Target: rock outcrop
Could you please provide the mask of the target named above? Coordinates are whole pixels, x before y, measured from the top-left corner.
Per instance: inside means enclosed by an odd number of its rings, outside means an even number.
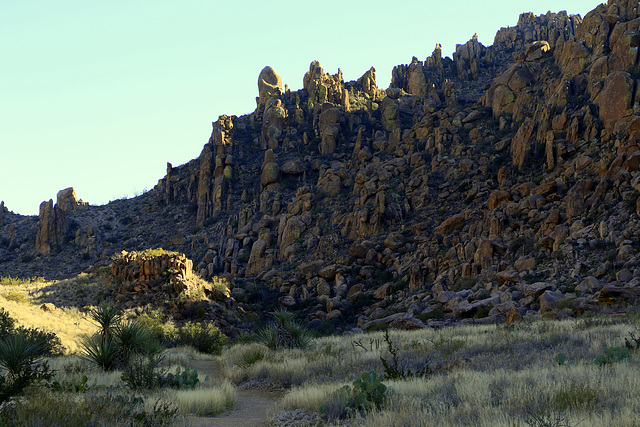
[[[42,254],[48,254],[63,242],[63,234],[65,226],[65,213],[63,209],[53,204],[53,200],[49,200],[41,203],[39,211],[39,216],[38,231],[36,236],[35,247],[36,251]]]
[[[123,252],[114,258],[110,268],[109,280],[116,285],[118,294],[131,296],[126,299],[128,305],[139,304],[145,301],[158,303],[164,299],[173,309],[190,301],[196,301],[206,298],[213,300],[223,300],[229,297],[229,289],[224,281],[219,280],[215,284],[203,280],[192,272],[193,262],[183,254],[161,250],[153,250],[144,252]]]
[[[640,44],[637,2],[612,0],[581,18],[564,13],[522,14],[516,26],[499,30],[492,46],[483,46],[475,37],[457,47],[453,59],[444,57],[438,44],[429,57],[393,68],[390,88],[379,90],[373,67],[356,81],[345,82],[340,69],[336,75],[326,74],[317,60],[311,63],[299,91],[284,90],[277,74],[267,66],[259,75],[257,110],[247,116],[219,117],[199,157],[181,166],[168,166],[166,175],[153,190],[135,199],[115,201],[108,206],[74,210],[73,194],[60,194],[57,209],[52,201],[43,203],[39,225],[4,211],[0,225],[0,253],[11,271],[35,272],[48,259],[76,258],[79,246],[88,262],[103,262],[123,249],[135,252],[159,244],[194,258],[196,272],[207,278],[226,272],[239,284],[232,292],[246,310],[261,310],[265,300],[295,310],[312,325],[333,322],[366,328],[378,325],[412,328],[455,322],[515,322],[534,314],[557,318],[582,315],[603,305],[631,302],[640,287],[640,120],[638,86],[638,48]],[[143,256],[122,265],[134,293],[144,295],[155,280],[149,271],[163,270],[151,261],[147,274]],[[51,255],[37,258],[30,253],[36,233],[38,250]]]

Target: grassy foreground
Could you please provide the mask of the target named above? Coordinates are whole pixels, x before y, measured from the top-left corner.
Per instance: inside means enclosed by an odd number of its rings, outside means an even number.
[[[43,328],[58,335],[66,349],[66,355],[48,360],[60,384],[77,384],[84,375],[88,388],[81,393],[59,392],[40,386],[33,387],[16,401],[10,425],[132,425],[182,425],[188,415],[213,416],[233,406],[237,398],[235,385],[246,383],[270,384],[286,390],[271,425],[288,418],[297,425],[436,426],[640,426],[640,318],[634,311],[560,321],[531,318],[514,325],[463,325],[435,330],[395,331],[316,338],[303,348],[273,350],[257,342],[246,342],[227,346],[218,357],[201,354],[188,347],[165,350],[162,369],[172,372],[187,366],[193,359],[208,359],[217,366],[218,377],[207,379],[200,374],[200,385],[193,389],[163,389],[134,393],[122,382],[122,371],[103,372],[77,356],[81,336],[95,332],[96,326],[75,308],[60,305],[52,313],[39,309],[44,295],[62,292],[46,283],[3,284],[0,290],[0,305],[25,326]],[[380,394],[366,393],[363,400],[354,399],[354,382],[365,372],[385,374]],[[81,278],[67,284],[77,294],[80,287],[90,294],[96,283],[80,283]],[[313,415],[297,422],[294,414],[301,411]]]
[[[319,413],[325,422],[372,426],[633,426],[640,425],[640,359],[636,348],[626,354],[625,338],[633,348],[640,334],[637,317],[625,315],[618,317],[558,321],[535,320],[508,327],[503,325],[450,327],[439,330],[390,331],[388,342],[382,332],[363,335],[319,338],[307,349],[271,351],[257,344],[241,344],[230,348],[220,357],[226,364],[225,377],[234,382],[257,379],[289,388],[281,403],[282,410],[304,409]],[[347,397],[338,391],[367,371],[385,372],[381,357],[394,367],[389,342],[396,353],[396,368],[423,374],[402,379],[386,380],[385,400],[378,406],[350,408]],[[606,358],[605,349],[619,347],[619,355]]]

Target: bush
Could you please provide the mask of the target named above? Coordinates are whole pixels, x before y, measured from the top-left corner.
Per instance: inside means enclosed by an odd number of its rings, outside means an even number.
[[[0,309],[0,337],[3,337],[11,333],[14,329],[15,323],[15,319],[10,317],[8,312],[1,308]]]
[[[384,378],[383,375],[379,375],[374,371],[362,373],[361,377],[355,380],[352,387],[347,385],[335,391],[331,403],[322,405],[320,412],[331,419],[334,418],[339,418],[347,414],[348,410],[363,412],[381,408],[386,400],[386,393],[387,387],[383,382]]]
[[[136,318],[136,322],[151,334],[151,337],[164,344],[169,344],[178,340],[179,334],[178,328],[171,322],[164,322],[160,313],[153,312],[149,314],[145,312]]]
[[[23,334],[31,341],[38,341],[42,342],[43,348],[43,356],[59,356],[63,354],[63,346],[58,336],[52,332],[47,332],[43,330],[34,328],[26,328],[20,325],[15,331],[14,333]]]
[[[23,304],[30,304],[30,300],[28,299],[26,295],[21,292],[15,291],[10,291],[2,294],[2,295],[6,300],[15,302]]]
[[[146,357],[142,356],[135,356],[130,359],[121,376],[122,383],[135,390],[149,390],[161,387],[166,383],[164,376],[165,371],[159,368],[163,358],[153,354]]]
[[[416,368],[412,369],[408,360],[407,360],[401,365],[398,357],[399,355],[399,349],[390,339],[388,330],[386,330],[384,338],[388,351],[392,357],[390,362],[386,360],[383,356],[379,356],[384,369],[386,378],[391,379],[408,379],[416,377],[424,377],[430,374],[431,370],[427,359],[421,365]]]
[[[191,346],[201,352],[212,354],[220,354],[222,347],[227,342],[227,338],[212,321],[203,323],[199,322],[186,322],[180,329],[178,343]]]
[[[594,362],[601,366],[607,365],[626,360],[631,358],[631,354],[629,353],[629,349],[625,347],[610,347],[605,349],[605,354],[597,356]]]
[[[284,310],[279,310],[272,314],[274,322],[260,329],[256,333],[256,340],[271,349],[274,350],[286,348],[304,348],[308,347],[314,337],[312,332],[303,325],[293,319],[293,314]]]

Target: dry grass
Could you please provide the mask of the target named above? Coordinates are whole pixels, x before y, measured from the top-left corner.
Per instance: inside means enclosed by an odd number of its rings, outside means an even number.
[[[237,392],[234,386],[228,382],[223,382],[212,387],[199,387],[192,390],[175,390],[167,391],[164,397],[168,401],[176,404],[180,413],[185,415],[208,416],[214,416],[234,407],[237,401]]]
[[[631,332],[639,336],[638,319],[633,316],[618,318],[604,318],[557,321],[531,321],[507,328],[502,325],[453,327],[440,330],[392,331],[390,337],[393,345],[399,349],[399,362],[408,366],[426,363],[433,370],[429,376],[403,381],[384,381],[389,386],[387,403],[382,410],[362,414],[354,412],[350,413],[349,423],[365,426],[520,426],[563,425],[598,426],[605,425],[640,426],[640,378],[637,374],[640,364],[640,353],[633,351],[631,360],[600,366],[594,363],[595,356],[603,354],[605,347],[623,347]],[[338,388],[370,368],[382,374],[381,356],[390,362],[391,358],[382,332],[364,335],[320,338],[308,351],[268,352],[262,360],[250,366],[232,364],[231,371],[235,377],[260,375],[274,382],[285,380],[297,385],[284,396],[281,405],[284,410],[305,409],[318,412],[323,405],[330,410],[340,407]],[[569,361],[562,366],[554,359],[558,353],[564,353]],[[232,356],[241,351],[245,347],[228,350]],[[237,355],[226,359],[229,364]]]
[[[0,307],[4,308],[8,312],[10,316],[16,320],[18,324],[26,327],[41,328],[48,332],[55,332],[60,339],[66,353],[72,354],[77,352],[79,348],[77,343],[82,335],[91,334],[97,330],[96,326],[87,319],[84,315],[74,308],[59,308],[52,312],[46,312],[41,309],[39,305],[8,300],[0,294]]]

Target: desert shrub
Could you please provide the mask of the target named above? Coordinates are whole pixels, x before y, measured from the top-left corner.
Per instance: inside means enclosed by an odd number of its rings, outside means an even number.
[[[113,305],[106,304],[93,308],[89,313],[89,315],[94,322],[98,325],[99,329],[98,333],[99,335],[112,337],[115,330],[119,324],[122,318],[122,313],[120,309]]]
[[[0,277],[0,286],[15,286],[26,285],[34,283],[44,283],[45,279],[42,277],[36,277],[36,276],[29,278],[22,279],[18,278],[12,278],[10,275],[5,277]]]
[[[294,320],[293,314],[285,310],[278,310],[272,314],[274,321],[270,324],[260,329],[256,333],[256,340],[269,348],[274,350],[286,348],[304,348],[308,347],[314,337],[312,332],[300,323]]]
[[[624,347],[610,347],[605,349],[604,354],[598,355],[595,359],[595,364],[602,366],[607,365],[626,360],[632,358],[628,348]]]
[[[6,300],[15,302],[23,304],[30,304],[30,300],[28,298],[24,293],[16,291],[10,291],[8,292],[2,293],[2,295]]]
[[[164,344],[170,344],[177,341],[179,333],[178,329],[171,321],[163,321],[161,313],[154,312],[149,313],[144,313],[136,318],[136,322],[139,324],[151,334],[151,337]]]
[[[46,362],[41,363],[42,358],[48,356],[56,356],[62,354],[62,344],[55,333],[49,332],[34,328],[26,328],[22,326],[15,328],[16,320],[10,317],[7,311],[0,309],[0,367],[7,369],[7,375],[2,377],[2,386],[0,386],[0,401],[14,394],[20,393],[22,389],[34,382],[53,377]]]
[[[383,375],[379,375],[374,371],[362,373],[361,377],[354,381],[352,386],[347,385],[337,390],[333,395],[330,403],[322,405],[320,411],[326,416],[332,418],[339,418],[351,411],[365,412],[374,409],[381,409],[386,400],[386,395],[387,387],[383,382],[384,378]]]
[[[156,354],[152,354],[147,356],[136,355],[131,358],[123,369],[121,380],[125,385],[134,390],[151,390],[165,385],[166,381],[164,376],[166,371],[160,367],[164,359]]]
[[[14,330],[15,323],[16,323],[15,319],[11,318],[8,312],[1,308],[0,309],[0,337],[4,337]]]
[[[117,325],[114,330],[113,336],[119,348],[119,355],[120,361],[123,365],[127,365],[132,356],[140,354],[155,354],[160,352],[161,348],[158,342],[152,339],[150,332],[140,324],[136,322],[128,322]]]
[[[142,355],[150,355],[159,353],[161,349],[160,344],[152,338],[151,334],[144,326],[137,322],[122,322],[122,312],[114,306],[106,305],[93,309],[90,313],[91,318],[99,327],[98,332],[92,336],[84,338],[80,344],[84,359],[95,364],[104,370],[109,371],[119,367],[124,368],[128,367],[133,356]]]
[[[219,329],[214,322],[186,322],[180,329],[178,343],[192,346],[199,351],[210,354],[218,354],[222,351],[222,346],[227,342],[227,338]]]
[[[391,380],[396,379],[408,379],[416,377],[423,377],[429,375],[431,372],[428,359],[427,359],[416,368],[412,368],[410,361],[408,357],[403,361],[401,362],[399,358],[399,349],[390,339],[388,330],[385,332],[384,339],[387,346],[387,350],[391,356],[391,360],[389,362],[384,356],[379,356],[385,373],[384,374],[386,378]]]
[[[230,295],[229,283],[227,279],[223,277],[216,277],[211,277],[212,289],[213,291],[211,297],[216,300],[223,300]]]

